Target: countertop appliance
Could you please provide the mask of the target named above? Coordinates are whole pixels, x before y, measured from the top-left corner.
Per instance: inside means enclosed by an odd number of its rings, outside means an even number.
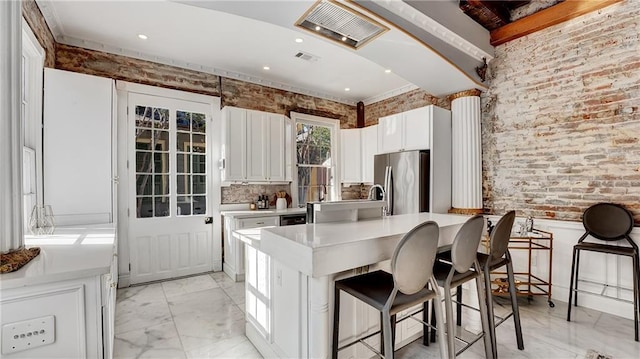
[[[280,226],[287,226],[292,225],[305,224],[306,222],[306,213],[300,213],[298,214],[281,215],[280,218]]]
[[[376,155],[374,159],[374,183],[382,185],[384,189],[384,198],[381,198],[381,191],[377,191],[376,198],[386,200],[386,215],[405,214],[431,211],[430,204],[430,154],[428,150],[419,150]]]

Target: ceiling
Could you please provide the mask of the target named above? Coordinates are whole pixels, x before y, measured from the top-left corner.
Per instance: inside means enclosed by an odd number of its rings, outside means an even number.
[[[484,86],[473,72],[483,56],[491,58],[492,49],[482,40],[470,38],[460,31],[451,31],[408,4],[400,1],[348,1],[345,6],[354,7],[392,29],[355,51],[296,27],[295,22],[316,2],[308,0],[198,1],[65,1],[37,0],[57,42],[198,70],[350,104],[360,101],[370,103],[420,87],[437,96]],[[314,61],[303,60],[295,56],[299,51],[313,55]],[[425,46],[424,42],[431,41],[430,36],[440,40],[439,44]],[[368,9],[377,7],[386,18],[379,17]],[[402,31],[393,24],[403,21],[409,23]],[[456,0],[441,0],[443,4],[457,4]],[[139,39],[139,33],[148,36],[146,40]]]

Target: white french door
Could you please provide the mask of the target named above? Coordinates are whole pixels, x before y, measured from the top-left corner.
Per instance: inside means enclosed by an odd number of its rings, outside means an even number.
[[[212,225],[210,219],[212,212],[212,174],[211,165],[212,161],[211,106],[207,104],[157,96],[134,93],[128,93],[128,200],[130,262],[131,266],[130,277],[131,284],[176,277],[209,271],[213,270]]]

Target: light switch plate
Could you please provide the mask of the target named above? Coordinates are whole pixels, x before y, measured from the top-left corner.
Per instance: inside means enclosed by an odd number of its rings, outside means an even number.
[[[9,354],[45,345],[54,343],[55,339],[55,317],[52,315],[23,321],[6,324],[2,326],[2,354]]]

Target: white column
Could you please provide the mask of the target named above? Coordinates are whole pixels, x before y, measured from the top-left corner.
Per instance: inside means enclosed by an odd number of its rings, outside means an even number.
[[[22,124],[20,115],[21,103],[21,57],[22,53],[21,6],[21,1],[0,1],[0,252],[5,253],[21,247],[24,242],[23,236],[22,209],[22,157],[23,137]]]
[[[483,205],[482,200],[481,128],[480,124],[481,114],[479,90],[472,90],[453,95],[454,98],[451,103],[452,119],[452,202],[453,212],[482,212]]]

